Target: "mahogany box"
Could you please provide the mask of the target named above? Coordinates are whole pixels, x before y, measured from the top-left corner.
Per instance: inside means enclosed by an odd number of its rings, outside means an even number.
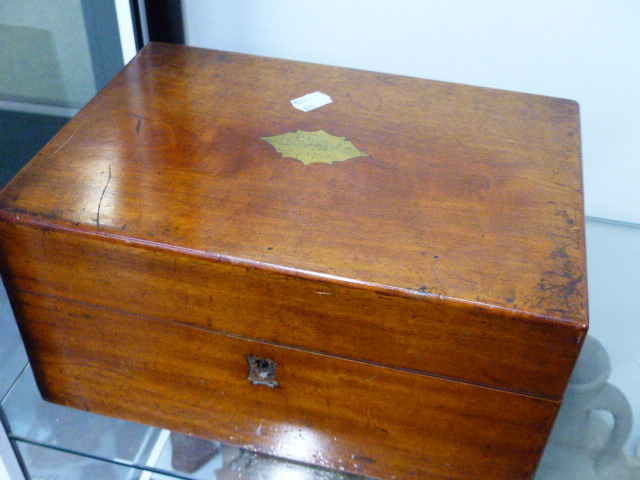
[[[575,101],[355,70],[172,45],[150,44],[61,130],[0,194],[0,268],[44,399],[69,406],[154,425],[298,461],[384,479],[527,479],[533,477],[588,328],[579,115]]]

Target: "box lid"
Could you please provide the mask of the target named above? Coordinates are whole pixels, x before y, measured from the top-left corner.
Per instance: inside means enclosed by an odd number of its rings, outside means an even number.
[[[585,251],[578,108],[574,101],[376,73],[172,45],[150,44],[54,138],[0,195],[0,208],[6,217],[145,244],[184,249],[194,255],[380,291],[426,301],[445,298],[537,321],[567,323],[583,329],[587,326]],[[329,96],[332,102],[305,112],[290,102],[315,91]]]

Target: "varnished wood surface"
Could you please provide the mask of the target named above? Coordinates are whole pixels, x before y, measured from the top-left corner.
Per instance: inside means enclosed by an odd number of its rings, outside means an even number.
[[[12,273],[5,281],[8,288],[63,298],[147,316],[181,322],[218,331],[306,349],[554,399],[561,398],[578,355],[577,340],[583,332],[570,323],[531,322],[525,317],[484,310],[473,305],[458,305],[443,299],[428,302],[392,296],[383,290],[351,288],[343,284],[330,284],[238,265],[194,258],[164,249],[134,247],[114,241],[105,242],[99,237],[78,236],[71,232],[50,231],[0,223],[0,234],[6,240],[4,270]]]
[[[177,46],[150,44],[0,193],[0,267],[41,388],[49,400],[256,448],[261,451],[386,478],[530,478],[540,454],[588,328],[578,108],[572,101]],[[322,130],[347,139],[369,156],[335,163],[306,165],[281,155],[260,138],[299,130]],[[248,383],[245,355],[272,355],[282,363],[282,388],[271,390]],[[333,103],[307,113],[294,109],[288,101],[317,90],[332,96]],[[296,451],[295,433],[321,439],[318,450]]]
[[[246,260],[254,263],[331,276],[410,291],[417,297],[437,295],[586,325],[586,290],[578,109],[571,101],[372,73],[152,43],[46,147],[0,198],[0,207],[25,221],[37,216],[51,223]],[[295,159],[284,158],[259,137],[320,129],[349,140],[371,156],[337,163],[304,165]],[[307,113],[294,109],[288,101],[317,90],[332,96],[334,103]]]
[[[20,316],[29,319],[25,342],[37,346],[34,370],[46,398],[83,409],[144,422],[279,456],[370,476],[392,479],[527,479],[532,475],[559,404],[555,402],[459,383],[213,333],[176,322],[161,321],[27,293],[19,293]],[[247,380],[247,358],[253,354],[276,360],[279,388],[251,385]]]

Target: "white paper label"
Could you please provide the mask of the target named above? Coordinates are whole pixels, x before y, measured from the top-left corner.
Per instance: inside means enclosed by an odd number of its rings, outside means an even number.
[[[321,107],[330,103],[332,103],[332,99],[327,95],[321,92],[317,91],[292,100],[291,101],[292,105],[296,108],[305,112]]]

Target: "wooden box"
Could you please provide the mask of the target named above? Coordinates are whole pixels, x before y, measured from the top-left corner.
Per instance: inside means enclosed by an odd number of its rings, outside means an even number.
[[[533,476],[588,328],[578,105],[566,100],[375,73],[178,46],[150,44],[53,139],[0,195],[1,268],[43,397],[54,402],[188,433],[299,461],[387,479],[527,479]],[[312,93],[310,111],[297,109],[291,101]]]

